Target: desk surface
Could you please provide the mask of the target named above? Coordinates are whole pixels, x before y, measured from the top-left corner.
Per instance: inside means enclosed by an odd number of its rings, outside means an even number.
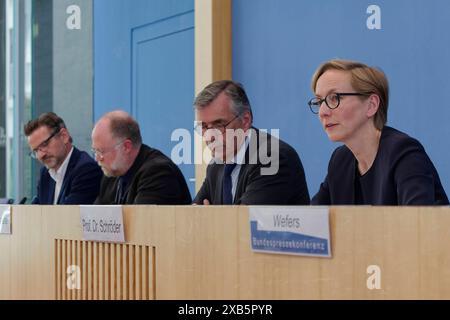
[[[450,207],[330,207],[331,238],[333,259],[255,253],[250,250],[248,207],[240,206],[227,207],[219,206],[124,206],[126,244],[108,244],[82,241],[78,206],[12,206],[12,235],[0,235],[0,299],[445,299],[450,299]],[[380,267],[381,289],[369,290],[367,284],[369,276],[367,268],[373,265]],[[72,271],[79,275],[79,290],[67,288],[68,266],[76,266]]]

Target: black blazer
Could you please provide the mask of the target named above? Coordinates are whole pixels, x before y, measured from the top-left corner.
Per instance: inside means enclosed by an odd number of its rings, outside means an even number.
[[[233,204],[258,205],[308,205],[310,200],[303,167],[297,152],[288,144],[262,131],[252,128],[252,137],[245,156],[245,164],[241,165]],[[202,186],[194,200],[195,203],[202,204],[204,199],[208,199],[211,204],[218,205],[222,204],[222,181],[224,168],[224,164],[210,163],[207,168],[206,178]],[[277,149],[272,150],[272,138],[279,143],[279,164],[277,173],[270,175],[261,175],[261,169],[271,167],[274,163],[262,164],[268,162],[260,158],[260,150],[262,155],[272,155],[276,158]],[[256,142],[256,149],[250,146]],[[267,141],[266,145],[263,141]]]
[[[378,152],[371,168],[362,177],[358,177],[356,171],[357,162],[351,151],[345,146],[341,146],[334,151],[329,162],[328,173],[318,192],[310,202],[315,205],[350,205],[355,204],[355,179],[359,179],[364,204],[371,205],[445,205],[450,204],[440,181],[439,175],[420,142],[393,128],[385,126],[382,131]]]
[[[126,196],[120,204],[149,204],[168,205],[191,204],[191,197],[186,182],[180,170],[171,160],[158,150],[149,147],[143,144],[134,163],[127,173],[129,180],[125,192]],[[119,179],[118,177],[107,177],[102,177],[100,193],[94,204],[118,204],[115,202]]]
[[[94,160],[86,152],[81,151],[74,147],[71,157],[69,161],[60,192],[58,197],[57,204],[73,205],[80,204],[92,204],[96,198],[98,194],[100,186],[100,181],[103,174],[100,168]],[[55,188],[56,183],[50,175],[47,168],[43,167],[40,173],[40,179],[37,188],[37,195],[32,199],[32,204],[53,204]]]

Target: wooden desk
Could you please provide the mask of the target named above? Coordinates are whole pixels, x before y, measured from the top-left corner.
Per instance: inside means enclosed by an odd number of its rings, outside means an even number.
[[[333,258],[329,259],[255,253],[250,250],[248,212],[248,207],[154,206],[124,206],[125,233],[128,244],[108,244],[82,241],[78,206],[12,206],[12,235],[0,235],[0,299],[450,299],[450,207],[330,207],[330,214]],[[369,290],[366,285],[368,265],[378,265],[381,269],[381,290]],[[69,265],[78,265],[81,273],[81,290],[69,290],[66,285],[67,277],[66,270]]]

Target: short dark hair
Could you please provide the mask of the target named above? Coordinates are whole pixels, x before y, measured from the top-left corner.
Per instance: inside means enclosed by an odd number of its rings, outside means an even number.
[[[108,117],[110,121],[110,129],[113,136],[117,138],[130,139],[134,147],[140,147],[142,143],[142,139],[140,131],[139,125],[136,120],[135,120],[130,116],[122,117],[124,116],[116,116],[111,114]]]
[[[66,127],[64,120],[53,112],[42,113],[37,119],[30,120],[24,127],[24,133],[27,137],[31,135],[34,131],[43,126],[45,126],[54,131],[59,130]],[[69,133],[69,140],[72,144],[73,140]]]
[[[241,116],[246,111],[250,112],[252,119],[253,117],[251,106],[249,100],[242,84],[231,80],[220,80],[212,83],[205,87],[197,96],[194,101],[194,107],[197,109],[202,109],[210,104],[223,92],[229,97],[232,103],[230,107],[232,108],[232,112],[237,116]]]

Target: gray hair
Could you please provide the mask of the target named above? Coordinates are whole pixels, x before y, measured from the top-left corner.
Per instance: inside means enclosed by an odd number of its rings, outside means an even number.
[[[127,113],[123,111],[113,111],[108,113],[101,118],[109,119],[110,123],[109,124],[110,130],[112,134],[115,138],[130,139],[134,147],[140,147],[142,143],[142,139],[140,131],[139,125],[136,120]]]
[[[241,116],[248,111],[253,119],[253,116],[249,100],[245,91],[243,87],[240,83],[229,80],[220,80],[212,83],[205,87],[197,96],[194,101],[194,108],[198,110],[206,107],[210,104],[223,92],[231,101],[231,111],[237,116]]]

